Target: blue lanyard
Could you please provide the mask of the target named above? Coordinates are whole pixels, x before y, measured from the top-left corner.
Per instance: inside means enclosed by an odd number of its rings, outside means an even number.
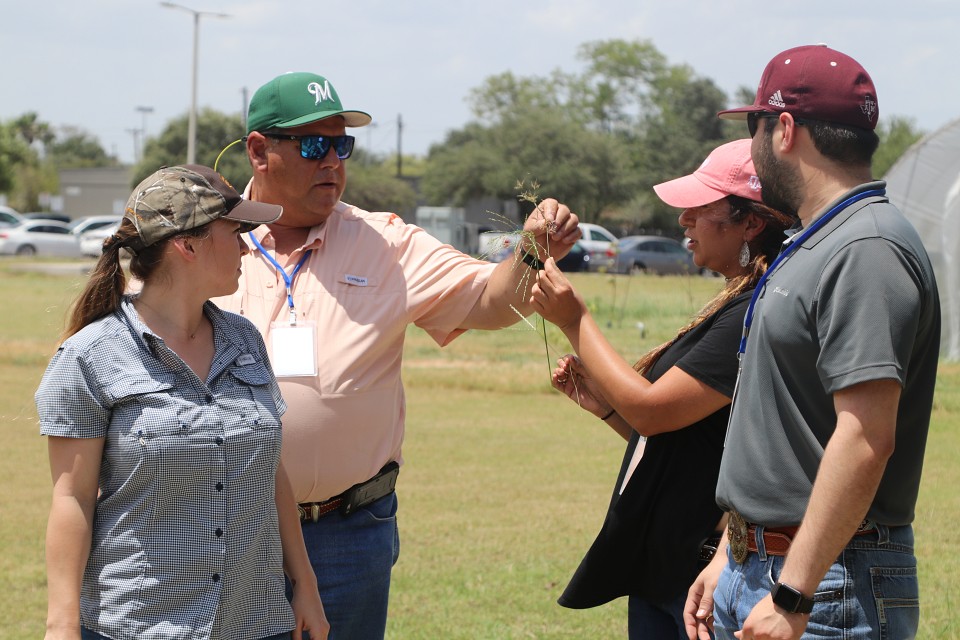
[[[291,324],[296,324],[296,314],[293,300],[292,291],[293,283],[296,276],[311,253],[311,250],[307,250],[296,265],[291,273],[287,274],[285,270],[274,257],[267,252],[251,231],[248,234],[250,239],[260,252],[275,268],[279,272],[285,283]]]
[[[836,205],[817,219],[783,250],[764,273],[758,282],[751,298],[744,320],[743,330],[738,354],[739,358],[745,353],[748,334],[752,323],[755,305],[768,278],[781,263],[785,261],[788,256],[802,245],[808,238],[825,225],[839,213],[856,202],[869,197],[885,195],[885,189],[873,189],[856,194]]]

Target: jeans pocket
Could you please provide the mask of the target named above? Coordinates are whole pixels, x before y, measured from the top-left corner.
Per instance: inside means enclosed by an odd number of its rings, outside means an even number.
[[[920,612],[917,570],[914,565],[904,567],[872,567],[870,571],[872,588],[880,626],[881,638],[901,640],[915,638],[918,629]]]

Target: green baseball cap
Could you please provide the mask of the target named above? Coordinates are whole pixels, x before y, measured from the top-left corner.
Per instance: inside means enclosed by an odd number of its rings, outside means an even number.
[[[275,129],[292,128],[334,116],[342,116],[347,127],[364,127],[372,121],[372,117],[363,111],[345,110],[332,84],[325,77],[305,72],[291,72],[276,77],[258,89],[251,100],[248,111],[247,124],[247,133]]]

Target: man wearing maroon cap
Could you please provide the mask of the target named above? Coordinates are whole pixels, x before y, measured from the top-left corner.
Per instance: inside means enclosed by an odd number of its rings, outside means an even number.
[[[729,515],[725,554],[719,553],[690,589],[685,615],[689,637],[709,638],[708,626],[721,638],[800,638],[806,631],[818,638],[914,638],[918,627],[919,601],[912,527],[939,355],[940,309],[931,263],[914,229],[885,196],[885,182],[872,180],[870,166],[877,143],[878,100],[872,79],[858,62],[839,52],[818,44],[791,49],[774,56],[764,71],[753,105],[720,113],[723,118],[746,119],[753,140],[751,152],[767,204],[799,217],[800,224],[758,286],[744,323],[740,373],[717,488],[717,502]]]

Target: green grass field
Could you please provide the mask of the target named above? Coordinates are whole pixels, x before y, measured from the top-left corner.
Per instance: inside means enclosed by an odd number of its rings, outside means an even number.
[[[388,639],[427,640],[465,638],[501,639],[626,638],[626,606],[623,600],[593,610],[571,611],[554,603],[601,524],[624,444],[611,431],[550,388],[543,335],[522,324],[499,332],[466,334],[442,351],[419,329],[409,330],[404,372],[408,396],[408,427],[404,450],[406,462],[399,481],[401,554],[394,573]],[[0,413],[7,431],[0,474],[0,565],[0,639],[42,638],[46,603],[43,541],[51,487],[44,440],[38,436],[33,393],[56,342],[66,309],[82,282],[81,275],[44,275],[20,268],[18,260],[0,261],[0,287],[6,308],[0,319]],[[954,488],[960,485],[960,365],[942,362],[916,523],[923,606],[919,638],[960,638],[955,587],[960,570],[960,494]],[[721,279],[639,276],[631,278],[588,274],[572,276],[613,342],[629,360],[667,338],[721,286]],[[567,350],[562,334],[548,330],[551,362]]]

